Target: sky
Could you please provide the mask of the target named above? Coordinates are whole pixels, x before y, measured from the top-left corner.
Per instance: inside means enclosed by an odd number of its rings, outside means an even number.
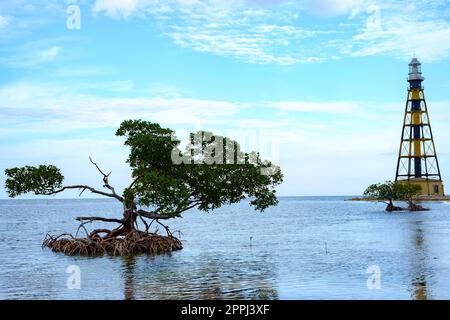
[[[332,0],[227,0],[74,0],[70,1],[42,0],[1,0],[0,9],[0,198],[8,198],[4,188],[4,169],[24,165],[54,164],[61,168],[68,184],[84,183],[101,188],[101,178],[89,161],[89,155],[106,171],[112,170],[110,181],[120,189],[129,184],[131,175],[126,162],[128,151],[121,138],[115,136],[116,127],[125,119],[144,119],[172,128],[181,139],[191,131],[206,130],[235,138],[247,152],[255,149],[281,166],[285,178],[278,190],[279,196],[340,195],[360,195],[369,183],[394,179],[407,89],[408,62],[414,55],[420,59],[425,78],[424,87],[444,183],[450,178],[450,77],[450,1]],[[77,197],[78,193],[67,193],[61,197]]]

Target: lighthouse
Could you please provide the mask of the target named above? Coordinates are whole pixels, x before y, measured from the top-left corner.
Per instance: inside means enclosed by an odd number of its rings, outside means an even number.
[[[408,90],[399,152],[396,173],[396,181],[406,181],[415,184],[420,185],[424,196],[444,196],[444,188],[430,122],[424,91],[422,84],[425,79],[422,75],[421,64],[417,58],[413,58],[409,64],[409,70],[408,81],[409,85]]]

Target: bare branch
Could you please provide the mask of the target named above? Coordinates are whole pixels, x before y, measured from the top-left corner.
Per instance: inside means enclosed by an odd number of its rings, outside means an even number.
[[[136,213],[140,216],[151,219],[158,220],[165,220],[173,218],[178,216],[183,212],[193,208],[199,205],[201,201],[190,201],[189,203],[192,205],[185,207],[181,208],[177,208],[174,212],[169,215],[170,214],[161,214],[157,213],[162,209],[158,208],[157,210],[150,212],[151,211],[146,211],[141,209],[136,211]]]
[[[79,226],[75,235],[75,239],[78,235],[78,231],[79,232],[81,228],[83,228],[87,237],[89,237],[89,234],[85,226],[86,223],[89,223],[93,221],[86,221],[88,222],[81,221]]]
[[[158,214],[154,212],[152,212],[146,211],[141,209],[137,211],[137,214],[143,217],[145,217],[151,219],[160,220],[164,220],[173,218],[172,216],[162,215]]]
[[[69,189],[79,189],[83,191],[88,190],[93,193],[98,194],[105,196],[114,198],[122,202],[124,201],[123,197],[119,196],[120,195],[105,192],[97,190],[89,186],[85,185],[73,185],[71,186],[64,186],[63,188],[56,190],[50,190],[44,194],[47,195],[54,195],[62,192]]]
[[[90,162],[96,167],[98,171],[102,174],[103,178],[104,185],[103,186],[111,191],[113,195],[117,195],[115,191],[114,187],[112,187],[109,183],[109,177],[112,172],[110,172],[107,174],[104,173],[97,164],[97,163],[94,162],[90,156],[89,158]]]
[[[84,187],[79,194],[79,197],[81,197],[81,196],[84,192],[86,190]]]
[[[168,236],[172,237],[172,234],[168,226],[167,226],[163,224],[157,220],[155,221],[159,224],[165,229]]]
[[[138,180],[142,178],[142,174],[141,176],[137,176],[132,182],[129,186],[128,189],[131,189],[138,181]]]
[[[180,208],[179,206],[177,209],[173,214],[174,216],[178,216],[179,215],[183,212],[191,209],[199,205],[202,202],[199,200],[192,201],[194,200],[192,200],[188,202],[190,205],[186,207]]]
[[[107,235],[111,233],[111,230],[107,229],[95,229],[97,230],[93,230],[89,235],[89,237],[90,239],[94,237],[94,236],[98,236],[99,233],[106,233]]]
[[[108,218],[100,217],[96,217],[92,216],[94,217],[77,217],[76,220],[79,221],[95,221],[110,222],[121,223],[124,221],[120,219]]]
[[[142,221],[146,228],[146,232],[150,231],[149,230],[150,225],[149,227],[149,225],[141,215],[139,211],[136,212],[140,219]],[[136,223],[137,225],[137,220]]]

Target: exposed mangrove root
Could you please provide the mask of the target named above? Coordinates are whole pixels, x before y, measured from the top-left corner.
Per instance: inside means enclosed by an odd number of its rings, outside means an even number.
[[[414,202],[409,202],[408,210],[413,211],[426,211],[430,210],[428,208],[424,208],[424,207],[418,204],[412,203]]]
[[[124,256],[140,254],[157,254],[166,253],[182,249],[182,244],[180,240],[171,235],[165,236],[135,230],[121,237],[106,237],[76,238],[69,234],[63,234],[57,237],[47,234],[41,246],[50,248],[54,252],[61,252],[70,255],[82,255],[91,256],[108,254],[114,256]]]
[[[404,209],[404,208],[397,206],[396,206],[392,204],[388,204],[386,208],[386,211],[390,212],[399,211],[403,211]]]
[[[386,211],[390,212],[399,211],[409,210],[410,211],[428,211],[429,209],[422,206],[411,201],[408,202],[408,207],[406,208],[395,206],[394,204],[390,203],[387,204]]]

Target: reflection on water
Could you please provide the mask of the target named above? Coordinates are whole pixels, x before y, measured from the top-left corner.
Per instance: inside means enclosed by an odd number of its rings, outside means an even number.
[[[427,277],[432,277],[432,270],[427,267],[427,260],[429,260],[429,257],[427,253],[427,248],[426,241],[424,233],[422,221],[415,221],[414,224],[413,229],[415,233],[415,237],[413,239],[414,243],[415,255],[413,255],[414,260],[411,263],[414,272],[410,290],[412,299],[421,300],[432,299],[430,290],[427,287]]]
[[[245,203],[221,208],[213,214],[194,212],[170,222],[172,229],[183,231],[184,249],[171,254],[153,257],[139,256],[131,258],[109,257],[70,257],[41,249],[44,234],[75,231],[78,225],[73,218],[83,213],[112,217],[120,215],[122,208],[112,200],[24,200],[0,201],[0,299],[262,299],[450,299],[450,205],[437,203],[426,204],[433,210],[427,212],[392,214],[386,213],[382,204],[344,201],[345,198],[315,197],[309,198],[281,198],[278,206],[262,213],[256,213]],[[81,290],[67,289],[67,268],[74,265],[81,269]],[[367,286],[369,266],[378,266],[381,272],[381,290],[372,290]]]
[[[173,268],[169,266],[156,268],[154,266],[155,260],[168,260],[160,257],[130,257],[122,258],[123,263],[124,295],[125,299],[278,299],[278,294],[276,288],[276,272],[274,264],[270,262],[270,258],[262,256],[243,259],[237,256],[232,257],[200,255],[196,260],[184,263],[182,267],[176,263]]]
[[[133,300],[135,299],[134,280],[134,272],[136,261],[136,257],[132,256],[128,257],[122,257],[123,263],[123,268],[124,290],[124,299],[127,300]]]

